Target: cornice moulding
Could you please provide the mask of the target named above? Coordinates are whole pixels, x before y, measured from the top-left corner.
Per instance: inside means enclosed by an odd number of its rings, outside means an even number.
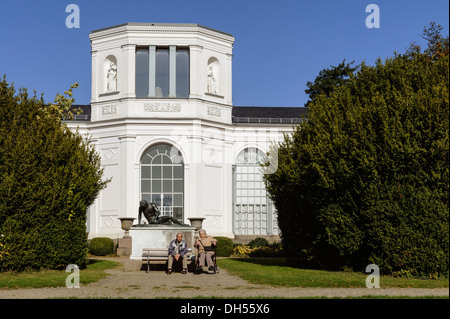
[[[115,37],[128,34],[130,35],[135,34],[169,34],[192,35],[202,35],[216,40],[225,41],[232,45],[235,39],[232,35],[201,26],[197,25],[169,24],[154,25],[150,24],[139,25],[127,24],[125,25],[121,25],[114,27],[92,31],[89,35],[91,42],[107,38]]]

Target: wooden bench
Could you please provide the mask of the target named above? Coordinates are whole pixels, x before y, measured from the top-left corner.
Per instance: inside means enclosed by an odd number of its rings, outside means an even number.
[[[150,272],[150,262],[153,261],[167,261],[168,259],[168,249],[152,248],[144,248],[143,250],[142,257],[142,261],[147,261],[147,273]],[[195,260],[195,256],[191,248],[188,248],[188,252],[187,252],[184,257],[187,258],[188,263],[189,261],[194,262]]]

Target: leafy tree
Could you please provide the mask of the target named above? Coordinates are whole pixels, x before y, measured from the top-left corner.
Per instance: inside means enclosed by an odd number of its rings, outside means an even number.
[[[435,50],[394,55],[384,61],[378,60],[373,67],[363,63],[355,75],[349,78],[345,85],[337,87],[330,94],[320,93],[309,106],[308,119],[278,146],[278,170],[273,174],[265,176],[266,187],[278,211],[278,221],[284,248],[291,261],[302,262],[334,268],[344,266],[363,271],[368,264],[376,263],[384,274],[426,276],[448,275],[449,245],[449,72],[449,55],[438,50],[439,37],[434,46]]]
[[[48,268],[60,268],[72,263],[81,267],[85,266],[87,249],[86,226],[86,210],[93,202],[101,189],[105,187],[107,182],[101,180],[103,171],[100,166],[100,158],[87,139],[78,132],[72,132],[61,119],[71,116],[72,91],[77,85],[72,86],[70,90],[65,92],[68,97],[58,94],[54,104],[45,103],[43,97],[29,96],[26,88],[16,92],[13,85],[9,85],[4,77],[0,84],[0,271]]]
[[[449,54],[449,36],[444,38],[441,34],[443,27],[440,25],[436,25],[436,22],[431,22],[429,27],[424,27],[422,38],[426,40],[428,45],[427,46],[423,53],[429,59],[433,61],[438,59]],[[406,54],[408,55],[421,54],[421,47],[414,42],[413,42],[407,50]]]
[[[309,106],[320,94],[324,94],[329,97],[336,88],[345,84],[358,68],[359,66],[352,67],[355,61],[353,61],[350,63],[345,63],[345,59],[337,66],[333,66],[331,65],[329,69],[324,69],[320,71],[314,82],[307,82],[306,86],[309,88],[305,90],[305,93],[309,94],[309,99],[305,106]]]

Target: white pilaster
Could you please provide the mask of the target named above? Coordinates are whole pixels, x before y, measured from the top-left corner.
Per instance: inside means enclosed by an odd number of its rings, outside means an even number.
[[[119,216],[124,217],[136,217],[137,215],[135,208],[140,197],[135,195],[140,193],[136,185],[135,176],[133,168],[135,168],[134,161],[135,145],[136,135],[123,135],[118,137],[120,141],[120,187],[120,207]]]
[[[190,56],[190,93],[189,98],[201,98],[202,94],[200,91],[201,85],[199,85],[201,72],[200,71],[201,56],[203,48],[202,46],[194,45],[190,45],[189,48],[190,48],[189,52]]]
[[[93,51],[91,52],[92,70],[91,68],[92,72],[91,93],[91,103],[96,102],[99,93],[98,90],[98,75],[100,71],[98,65],[98,51]]]
[[[135,76],[136,54],[136,45],[132,44],[127,44],[122,46],[123,66],[121,70],[123,72],[123,76],[121,77],[122,81],[122,87],[124,91],[122,95],[124,97],[136,97],[135,90],[135,80],[136,74]]]
[[[232,59],[233,55],[231,54],[226,54],[226,90],[225,99],[226,97],[225,103],[228,104],[232,105]]]

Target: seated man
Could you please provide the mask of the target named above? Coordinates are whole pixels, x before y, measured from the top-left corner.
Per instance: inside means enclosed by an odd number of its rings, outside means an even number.
[[[187,260],[184,255],[188,252],[188,248],[186,242],[181,238],[183,237],[182,233],[177,233],[176,238],[177,239],[172,240],[170,244],[169,243],[168,256],[168,268],[167,273],[169,276],[172,272],[172,267],[174,259],[178,262],[181,261],[183,266],[182,274],[186,274],[187,272]]]
[[[204,229],[200,229],[199,232],[199,238],[197,239],[196,246],[198,247],[199,259],[200,267],[205,267],[205,260],[209,271],[214,269],[212,258],[212,257],[214,253],[213,249],[216,245],[218,241],[214,238],[206,234],[206,232]]]

